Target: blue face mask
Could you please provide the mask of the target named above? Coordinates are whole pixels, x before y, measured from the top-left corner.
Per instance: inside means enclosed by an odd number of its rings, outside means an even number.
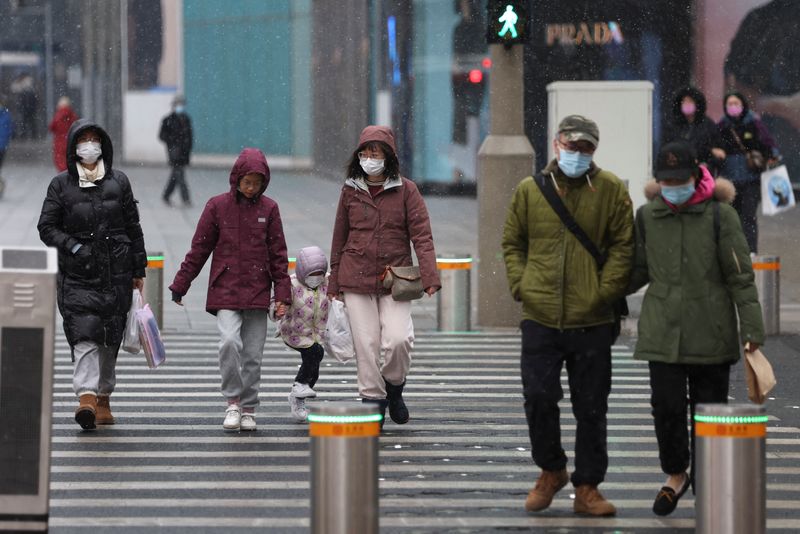
[[[672,204],[676,206],[682,205],[691,198],[695,191],[695,184],[690,179],[685,185],[671,186],[661,185],[661,193],[662,197]]]
[[[183,113],[185,109],[186,108],[182,105],[179,105],[175,106],[175,112],[178,113]]]
[[[558,165],[562,172],[569,177],[576,178],[584,174],[589,170],[592,160],[592,155],[583,154],[576,151],[574,152],[560,149],[560,155]]]

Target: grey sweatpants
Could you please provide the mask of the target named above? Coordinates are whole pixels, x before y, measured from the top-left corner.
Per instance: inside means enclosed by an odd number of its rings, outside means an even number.
[[[84,341],[76,344],[73,348],[74,359],[73,382],[73,389],[77,396],[89,393],[97,395],[110,395],[114,390],[116,381],[115,368],[119,346],[113,347],[102,346],[90,341]]]
[[[219,362],[221,377],[221,392],[228,399],[238,399],[242,409],[254,409],[259,405],[258,394],[260,380],[262,355],[267,333],[268,319],[267,310],[218,310],[217,315],[217,324],[220,335],[219,352]]]

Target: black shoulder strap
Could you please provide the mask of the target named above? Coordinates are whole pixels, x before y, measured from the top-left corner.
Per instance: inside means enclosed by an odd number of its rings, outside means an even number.
[[[578,224],[569,212],[550,181],[542,174],[540,173],[533,178],[545,198],[568,230],[573,233],[578,240],[594,258],[600,270],[607,261],[607,255],[601,252],[590,238]]]
[[[646,243],[646,236],[644,218],[644,204],[637,209],[636,219],[637,227],[641,236],[642,241]]]

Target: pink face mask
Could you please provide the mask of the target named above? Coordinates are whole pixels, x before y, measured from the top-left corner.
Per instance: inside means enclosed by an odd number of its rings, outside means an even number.
[[[688,116],[694,115],[696,111],[696,105],[693,103],[684,103],[682,104],[681,105],[681,111],[683,115]]]
[[[742,106],[738,105],[727,105],[726,108],[726,112],[729,116],[734,117],[738,117],[742,114],[743,108]]]

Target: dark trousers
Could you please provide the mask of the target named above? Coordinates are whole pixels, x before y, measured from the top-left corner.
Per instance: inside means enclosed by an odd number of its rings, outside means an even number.
[[[295,349],[300,352],[302,362],[298,372],[295,378],[295,382],[306,384],[313,388],[319,377],[320,364],[324,355],[324,349],[319,343],[315,343],[307,348],[301,348]]]
[[[650,362],[651,404],[659,450],[660,465],[664,473],[671,475],[683,473],[690,467],[694,468],[694,423],[693,419],[696,403],[727,403],[729,381],[730,363],[710,365],[691,365]],[[691,436],[687,426],[687,408],[689,408]]]
[[[176,187],[179,187],[182,201],[187,204],[190,202],[188,187],[185,178],[185,166],[173,165],[171,171],[167,186],[164,191],[163,196],[164,200],[168,201]]]
[[[758,234],[757,215],[758,207],[761,200],[761,185],[759,181],[753,181],[749,182],[735,182],[736,195],[732,205],[736,210],[740,217],[744,233],[751,252],[757,253]]]
[[[608,464],[607,442],[607,402],[611,387],[611,348],[613,337],[613,324],[603,325],[588,328],[559,330],[547,327],[530,320],[521,322],[522,336],[521,370],[526,414],[534,462],[543,470],[556,471],[566,468],[567,458],[561,444],[559,401],[563,398],[560,376],[562,367],[566,361],[572,409],[577,425],[575,452],[575,468],[571,477],[573,485],[589,484],[598,486],[604,479]]]

